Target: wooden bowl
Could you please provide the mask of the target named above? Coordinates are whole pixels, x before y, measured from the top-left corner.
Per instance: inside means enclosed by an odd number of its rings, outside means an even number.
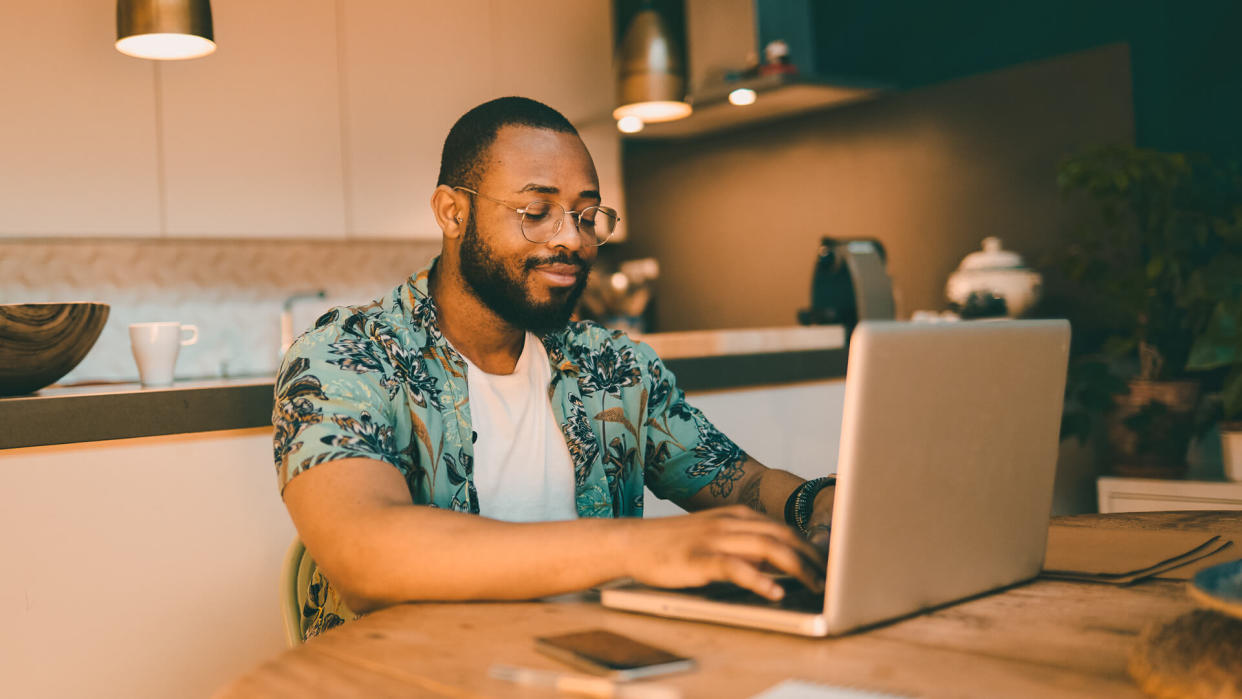
[[[96,303],[33,303],[0,305],[0,396],[25,395],[52,384],[73,369],[93,347],[106,323],[110,309],[109,305]]]

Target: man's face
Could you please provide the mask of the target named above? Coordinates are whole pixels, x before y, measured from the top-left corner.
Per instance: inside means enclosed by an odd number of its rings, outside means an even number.
[[[472,197],[472,205],[460,243],[461,274],[471,292],[506,322],[517,328],[541,332],[565,326],[585,286],[597,249],[576,231],[572,217],[566,216],[556,237],[542,244],[531,243],[523,237],[519,213],[482,197]],[[578,136],[548,130],[513,126],[502,128],[491,147],[478,192],[520,209],[538,199],[554,201],[567,210],[578,210],[600,203],[596,174],[590,157]]]

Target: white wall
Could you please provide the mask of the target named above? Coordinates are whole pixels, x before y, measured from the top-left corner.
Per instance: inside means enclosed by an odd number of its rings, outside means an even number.
[[[279,496],[271,454],[271,428],[254,429],[0,451],[0,531],[0,559],[5,569],[0,578],[0,675],[5,697],[202,697],[285,648],[278,593],[279,567],[294,530]]]

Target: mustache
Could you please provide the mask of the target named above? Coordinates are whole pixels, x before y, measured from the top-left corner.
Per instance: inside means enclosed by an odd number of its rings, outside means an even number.
[[[564,252],[559,254],[543,258],[537,257],[527,259],[524,264],[525,269],[529,271],[541,266],[553,264],[566,264],[575,266],[584,271],[589,269],[590,265],[581,259],[577,253]]]

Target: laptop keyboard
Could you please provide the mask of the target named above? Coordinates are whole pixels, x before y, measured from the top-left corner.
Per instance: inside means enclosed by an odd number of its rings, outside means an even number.
[[[785,591],[785,595],[780,601],[773,601],[732,583],[724,582],[715,582],[701,587],[681,588],[666,591],[714,601],[815,614],[822,613],[824,605],[824,596],[822,592],[814,592],[802,585],[797,579],[791,577],[774,579]]]

